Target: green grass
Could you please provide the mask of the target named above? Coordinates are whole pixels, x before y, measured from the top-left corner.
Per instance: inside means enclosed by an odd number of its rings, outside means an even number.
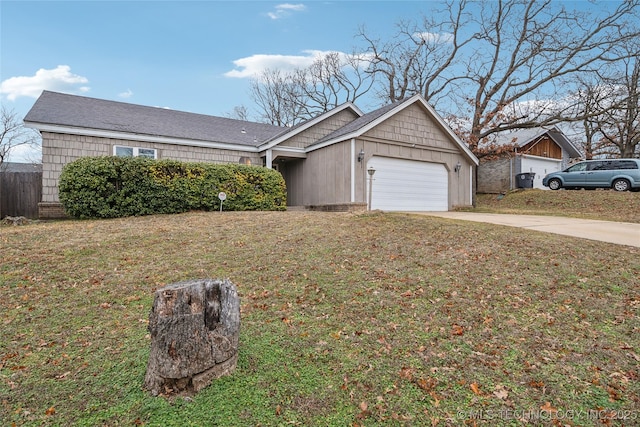
[[[581,190],[574,191],[566,190],[555,191],[533,189],[515,190],[502,195],[492,194],[477,194],[476,208],[465,209],[479,212],[542,215],[554,215],[627,222],[640,223],[640,194],[636,192],[617,192],[610,190],[595,190],[591,191]]]
[[[640,253],[639,249],[504,227],[405,214],[335,214],[296,212],[218,213],[214,212],[95,221],[61,221],[0,228],[3,261],[0,270],[0,424],[21,426],[120,425],[172,426],[387,425],[521,425],[528,416],[533,425],[556,425],[541,408],[557,408],[556,418],[573,411],[562,426],[633,425],[640,416],[640,318]],[[238,369],[189,399],[153,397],[141,390],[150,344],[146,325],[155,289],[177,281],[203,277],[228,278],[239,288],[242,318]]]

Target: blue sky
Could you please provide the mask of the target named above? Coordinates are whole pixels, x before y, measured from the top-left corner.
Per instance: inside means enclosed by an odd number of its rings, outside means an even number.
[[[301,2],[239,1],[0,1],[0,101],[23,118],[43,89],[225,117],[237,106],[244,105],[252,112],[248,91],[251,74],[264,69],[308,65],[317,51],[352,52],[360,42],[355,36],[360,25],[383,39],[394,33],[396,23],[402,19],[415,19],[441,5],[439,1],[307,1]],[[359,105],[367,112],[371,106]]]
[[[336,51],[350,52],[357,42],[354,37],[359,24],[390,33],[397,19],[415,16],[424,7],[425,2],[371,2],[315,1],[283,3],[262,1],[143,1],[103,2],[77,1],[69,2],[1,1],[1,60],[2,102],[26,113],[41,89],[57,90],[90,96],[214,115],[230,113],[234,106],[250,103],[247,96],[249,73],[267,65],[278,66],[286,62],[302,64],[313,56],[311,51]],[[235,65],[234,61],[240,61],[250,68]]]
[[[235,106],[244,105],[251,111],[251,102],[248,96],[250,73],[264,68],[309,63],[314,51],[334,51],[351,52],[357,43],[355,36],[360,24],[380,34],[391,34],[398,19],[414,17],[438,2],[410,1],[307,1],[303,2],[235,1],[0,1],[0,98],[3,104],[23,118],[43,89],[212,115],[224,116],[232,112]]]

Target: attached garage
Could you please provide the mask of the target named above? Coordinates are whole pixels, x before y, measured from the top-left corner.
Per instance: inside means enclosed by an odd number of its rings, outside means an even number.
[[[367,163],[367,169],[374,168],[373,183],[371,190],[369,187],[371,180],[367,179],[367,194],[371,191],[371,209],[394,211],[447,211],[449,206],[448,175],[447,170],[443,164],[420,161],[374,156]]]

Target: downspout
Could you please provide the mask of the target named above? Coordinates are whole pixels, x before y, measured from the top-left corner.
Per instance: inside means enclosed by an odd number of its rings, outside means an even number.
[[[514,164],[516,160],[518,153],[518,147],[515,147],[515,153],[513,157],[510,162],[510,167],[509,186],[509,190],[513,190],[514,188],[513,182],[514,168]]]
[[[350,199],[351,203],[355,203],[355,194],[356,190],[355,181],[356,173],[355,169],[356,169],[355,165],[356,161],[356,153],[355,138],[352,138],[350,146],[351,152],[351,157],[350,155],[351,160],[350,177]]]
[[[473,197],[474,193],[473,180],[473,173],[474,169],[473,162],[470,166],[470,171],[469,176],[470,180],[469,184],[470,196],[470,206],[473,206]]]

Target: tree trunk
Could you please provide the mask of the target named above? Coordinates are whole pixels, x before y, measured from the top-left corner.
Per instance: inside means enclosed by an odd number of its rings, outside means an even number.
[[[152,310],[149,319],[149,329],[151,336],[151,347],[144,384],[144,388],[154,395],[189,394],[197,392],[208,385],[216,378],[232,373],[237,363],[240,322],[240,301],[235,286],[227,280],[202,279],[171,284],[156,291]]]

